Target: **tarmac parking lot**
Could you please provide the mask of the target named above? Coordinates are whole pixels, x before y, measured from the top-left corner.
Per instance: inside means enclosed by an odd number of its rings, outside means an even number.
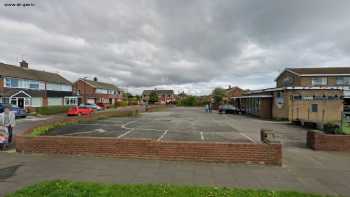
[[[143,113],[138,117],[132,117],[112,118],[91,123],[74,125],[70,125],[62,128],[58,128],[51,131],[49,135],[82,136],[107,137],[113,137],[127,139],[134,138],[158,140],[159,141],[191,141],[214,142],[247,143],[256,143],[260,141],[260,128],[266,128],[271,129],[280,134],[282,141],[287,144],[296,143],[301,145],[305,143],[306,130],[300,127],[289,124],[285,122],[280,122],[266,121],[239,115],[231,115],[219,114],[214,112],[210,113],[204,112],[203,108],[192,108],[176,107],[171,108],[167,111],[147,113]]]
[[[147,113],[143,113],[138,117],[132,117],[112,118],[91,123],[75,125],[71,125],[53,130],[49,135],[82,136],[107,137],[113,137],[127,139],[134,138],[158,140],[167,141],[165,140],[178,141],[192,141],[225,142],[255,143],[255,140],[241,133],[229,124],[223,124],[220,120],[220,115],[212,113],[206,113],[198,108],[169,108],[169,111]]]

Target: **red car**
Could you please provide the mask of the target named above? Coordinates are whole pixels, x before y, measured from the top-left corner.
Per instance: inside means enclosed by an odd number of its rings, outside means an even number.
[[[69,109],[67,113],[68,116],[75,116],[86,115],[90,115],[92,114],[94,110],[90,108],[82,106],[77,106],[73,107],[69,108]]]
[[[104,103],[97,103],[96,105],[100,107],[101,107],[102,110],[108,109],[110,107]]]

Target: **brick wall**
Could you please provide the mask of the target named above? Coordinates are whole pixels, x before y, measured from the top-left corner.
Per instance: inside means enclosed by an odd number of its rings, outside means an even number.
[[[175,141],[162,142],[140,139],[122,139],[98,137],[79,137],[57,136],[46,136],[34,137],[22,135],[16,135],[16,148],[17,152],[32,153],[67,154],[106,156],[125,158],[163,159],[166,160],[188,160],[214,162],[248,163],[274,165],[281,165],[282,159],[282,149],[281,144],[240,144],[218,143],[185,142]]]
[[[2,77],[0,77],[0,91],[1,93],[4,89],[4,78]]]
[[[312,149],[316,150],[329,151],[350,151],[350,135],[339,135],[325,134],[318,131],[308,131],[307,136],[307,146]]]

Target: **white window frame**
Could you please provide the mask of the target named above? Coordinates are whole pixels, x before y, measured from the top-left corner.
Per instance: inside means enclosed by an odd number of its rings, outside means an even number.
[[[72,86],[70,85],[65,84],[53,83],[47,83],[46,89],[48,90],[55,91],[66,91],[71,92],[72,90]]]
[[[27,89],[40,90],[44,90],[45,88],[45,83],[41,81],[31,80],[17,78],[9,77],[4,77],[4,87],[9,88],[16,88]],[[17,86],[12,86],[12,80],[17,80]],[[31,85],[33,84],[37,85],[38,88],[32,88]],[[10,82],[9,84],[7,83]]]
[[[66,96],[68,97],[64,97],[64,105],[67,106],[74,106],[78,105],[78,97],[74,96]],[[68,100],[68,105],[67,103]]]
[[[323,86],[327,85],[328,81],[327,77],[312,77],[311,82],[312,80],[312,86]]]
[[[350,85],[350,77],[349,76],[345,77],[341,76],[340,77],[336,77],[336,85]]]

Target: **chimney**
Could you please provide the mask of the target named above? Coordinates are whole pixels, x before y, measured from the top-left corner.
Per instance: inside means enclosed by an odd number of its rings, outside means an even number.
[[[97,82],[99,80],[97,79],[99,78],[95,77],[92,79]]]
[[[24,60],[20,61],[22,62],[18,62],[20,63],[20,67],[23,68],[28,69],[28,65],[30,65]]]

